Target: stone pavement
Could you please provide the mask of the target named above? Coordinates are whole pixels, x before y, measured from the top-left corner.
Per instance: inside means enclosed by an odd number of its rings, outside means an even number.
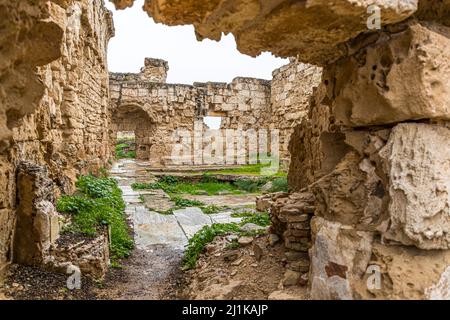
[[[138,190],[134,191],[130,186],[136,182],[154,182],[154,177],[150,175],[147,169],[149,163],[127,159],[123,159],[114,164],[110,175],[117,180],[123,193],[123,198],[126,203],[126,212],[132,224],[135,235],[135,242],[138,249],[146,250],[154,245],[165,245],[174,249],[183,250],[189,239],[191,237],[205,226],[215,223],[220,223],[239,222],[240,218],[231,218],[232,211],[230,210],[215,214],[209,215],[204,214],[201,209],[197,207],[175,210],[173,215],[165,215],[152,211],[148,208],[156,208],[160,207],[161,200],[168,199],[167,195],[161,190]],[[145,202],[142,202],[142,197]]]

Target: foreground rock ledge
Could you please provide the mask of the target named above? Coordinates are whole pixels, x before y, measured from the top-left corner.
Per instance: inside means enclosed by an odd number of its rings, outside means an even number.
[[[219,41],[223,33],[232,33],[235,37],[239,51],[254,57],[267,50],[281,57],[298,56],[304,62],[320,65],[336,60],[348,54],[350,48],[344,43],[362,33],[367,31],[367,20],[371,14],[366,12],[369,5],[376,5],[380,7],[382,25],[393,24],[406,19],[412,15],[418,9],[418,0],[398,1],[374,0],[348,0],[332,1],[318,0],[298,1],[276,0],[263,1],[255,0],[243,1],[229,0],[225,1],[213,0],[188,0],[184,1],[166,0],[146,0],[144,9],[155,21],[170,25],[179,25],[190,24],[194,25],[198,40],[207,38]],[[133,1],[128,0],[111,0],[119,10],[133,5]]]

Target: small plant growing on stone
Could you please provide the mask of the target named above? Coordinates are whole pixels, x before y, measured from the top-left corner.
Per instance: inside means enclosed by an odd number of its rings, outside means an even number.
[[[128,257],[134,245],[124,211],[125,209],[125,204],[122,198],[122,193],[114,179],[102,177],[89,176],[81,176],[76,183],[78,190],[77,194],[62,196],[57,202],[57,210],[60,212],[70,214],[72,218],[71,223],[66,229],[67,232],[79,233],[90,236],[95,236],[101,227],[109,225],[111,229],[111,257],[113,261],[123,258]]]

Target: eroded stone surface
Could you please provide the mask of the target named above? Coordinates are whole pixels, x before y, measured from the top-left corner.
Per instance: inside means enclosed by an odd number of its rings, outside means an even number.
[[[310,272],[311,290],[311,297],[314,299],[340,299],[349,300],[354,298],[352,284],[357,279],[364,274],[372,253],[372,242],[373,234],[369,232],[357,231],[351,227],[343,225],[337,222],[331,222],[319,217],[315,217],[312,224],[314,241],[311,252],[311,268]]]
[[[409,123],[407,124],[400,124],[393,129],[387,145],[380,152],[384,166],[389,178],[389,187],[388,191],[390,196],[389,211],[390,220],[389,227],[383,235],[386,239],[397,241],[405,245],[414,245],[423,249],[450,249],[450,214],[449,193],[450,169],[449,164],[450,150],[446,147],[450,140],[450,131],[447,127],[439,125]]]
[[[429,119],[444,119],[449,120],[450,83],[447,76],[450,71],[450,29],[436,23],[420,23],[416,22],[399,26],[395,32],[380,34],[375,42],[357,54],[343,60],[330,68],[334,81],[331,85],[335,88],[335,102],[333,107],[337,123],[349,126],[363,126],[401,122],[406,120]]]
[[[323,64],[337,59],[346,55],[349,49],[344,43],[361,33],[367,31],[367,21],[370,15],[367,9],[369,5],[378,5],[381,11],[381,21],[383,25],[399,22],[411,16],[417,9],[418,0],[398,1],[376,0],[345,0],[332,2],[319,0],[312,0],[297,2],[278,0],[273,0],[261,2],[256,0],[240,1],[231,0],[225,1],[214,0],[189,1],[146,0],[144,8],[155,21],[171,25],[193,24],[198,39],[208,38],[216,40],[220,40],[222,33],[231,33],[235,36],[239,51],[254,57],[264,51],[270,51],[279,56],[290,57],[299,55],[302,61],[317,64]],[[112,0],[120,9],[130,5],[132,1]]]

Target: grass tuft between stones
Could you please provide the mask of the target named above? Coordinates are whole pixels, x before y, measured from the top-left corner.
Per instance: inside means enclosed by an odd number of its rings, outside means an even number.
[[[114,265],[118,260],[129,256],[134,245],[124,211],[125,209],[125,203],[122,197],[122,193],[115,180],[107,177],[96,177],[92,175],[87,175],[79,178],[76,184],[78,191],[73,195],[63,195],[57,202],[57,210],[62,213],[66,213],[71,215],[71,224],[65,228],[64,232],[78,233],[94,237],[103,226],[110,226],[111,232],[111,259]]]
[[[183,270],[189,270],[195,268],[198,259],[208,243],[210,243],[218,236],[229,234],[237,234],[240,236],[256,236],[266,231],[261,230],[250,232],[246,232],[241,229],[241,227],[248,223],[254,223],[262,227],[266,227],[270,225],[270,219],[268,213],[261,213],[259,214],[252,214],[251,216],[247,216],[239,223],[214,224],[209,226],[205,226],[190,239],[189,239],[183,260]],[[238,245],[235,241],[228,246],[229,249],[237,248]]]

